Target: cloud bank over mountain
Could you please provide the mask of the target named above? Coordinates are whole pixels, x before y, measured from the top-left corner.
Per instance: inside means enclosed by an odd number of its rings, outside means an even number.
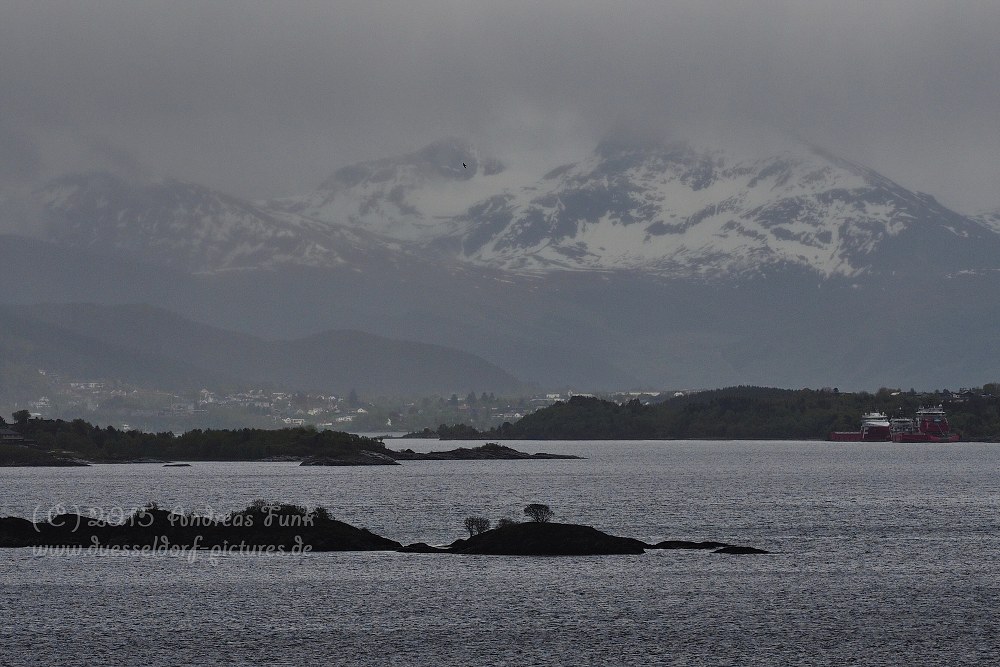
[[[198,322],[267,339],[294,340],[332,330],[353,330],[470,353],[538,387],[697,387],[738,384],[935,387],[983,382],[982,369],[996,368],[1000,237],[997,233],[1000,84],[1000,4],[896,0],[865,4],[834,2],[636,2],[382,3],[84,0],[6,4],[0,24],[0,292],[5,303],[146,303]]]
[[[7,184],[96,167],[127,174],[142,171],[200,182],[241,197],[280,196],[308,191],[336,168],[376,156],[411,152],[442,136],[466,136],[512,165],[580,159],[597,140],[618,132],[700,141],[694,133],[747,138],[766,128],[793,135],[889,174],[907,188],[931,192],[951,207],[966,211],[996,207],[1000,66],[995,37],[1000,25],[1000,5],[985,2],[960,4],[904,0],[854,5],[837,2],[634,2],[615,9],[602,2],[499,3],[284,3],[123,1],[20,3],[5,8],[0,30],[0,86],[5,98],[0,130],[0,178]]]

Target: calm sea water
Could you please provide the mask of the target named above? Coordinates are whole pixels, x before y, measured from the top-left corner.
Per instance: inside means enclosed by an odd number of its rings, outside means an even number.
[[[579,461],[409,462],[397,467],[357,468],[299,467],[293,464],[197,463],[188,468],[120,464],[76,469],[0,469],[0,515],[43,516],[53,509],[94,509],[111,514],[152,501],[187,511],[226,512],[259,498],[326,507],[338,518],[399,541],[445,543],[463,535],[462,518],[471,515],[518,518],[525,504],[542,501],[554,508],[557,520],[590,524],[612,533],[644,539],[711,539],[766,548],[773,554],[753,557],[653,551],[641,556],[534,558],[373,553],[274,555],[38,554],[29,549],[0,549],[0,665],[186,664],[343,665],[604,665],[631,664],[723,665],[995,665],[1000,643],[1000,446],[987,444],[907,445],[884,443],[754,442],[516,442],[519,450],[582,454]],[[393,441],[390,446],[441,450],[439,442]]]

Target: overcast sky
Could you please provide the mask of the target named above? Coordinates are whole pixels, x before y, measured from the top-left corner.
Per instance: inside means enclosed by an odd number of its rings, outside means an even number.
[[[464,137],[510,160],[530,151],[551,156],[553,164],[590,151],[597,140],[617,127],[680,139],[696,124],[724,139],[772,128],[814,142],[965,211],[1000,205],[1000,1],[908,1],[598,2],[288,1],[4,0],[0,20],[0,180],[23,183],[64,171],[100,167],[136,174],[167,175],[202,182],[241,196],[258,198],[309,191],[337,167],[356,161],[408,152],[444,135]]]

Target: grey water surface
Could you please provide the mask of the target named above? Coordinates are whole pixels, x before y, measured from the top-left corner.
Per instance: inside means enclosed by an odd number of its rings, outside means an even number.
[[[60,468],[0,469],[0,514],[41,518],[54,511],[77,510],[114,517],[153,500],[166,508],[221,514],[259,498],[328,508],[335,517],[401,542],[447,543],[463,535],[463,517],[517,518],[530,502],[548,503],[561,521],[590,524],[611,533],[655,542],[663,539],[716,540],[765,548],[769,556],[728,556],[699,551],[650,551],[640,556],[549,558],[376,553],[232,554],[46,553],[30,549],[0,549],[0,665],[186,664],[339,665],[826,665],[991,665],[1000,649],[1000,445],[791,442],[564,442],[507,442],[520,450],[580,454],[584,460],[407,462],[395,467],[327,468],[281,463],[194,463],[189,469],[147,464]],[[468,444],[395,440],[389,447],[431,450]]]

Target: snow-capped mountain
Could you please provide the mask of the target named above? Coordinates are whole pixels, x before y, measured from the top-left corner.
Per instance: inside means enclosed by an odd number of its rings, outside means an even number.
[[[470,144],[447,139],[412,155],[343,167],[312,195],[276,202],[279,208],[318,220],[355,226],[403,241],[419,243],[473,264],[522,273],[554,271],[633,271],[671,277],[719,278],[761,274],[778,267],[799,267],[823,277],[849,277],[900,270],[927,257],[976,263],[999,255],[984,252],[984,246],[1000,252],[1000,238],[986,222],[969,219],[941,205],[928,195],[912,192],[873,171],[808,145],[797,145],[763,157],[739,158],[721,150],[700,150],[682,142],[669,145],[606,141],[582,161],[556,167],[536,181],[515,183],[498,161],[481,158]],[[896,244],[915,256],[892,251]]]
[[[341,169],[312,195],[254,204],[185,182],[134,183],[102,174],[59,179],[39,192],[54,243],[18,238],[0,239],[0,280],[13,302],[148,302],[177,311],[194,320],[270,338],[296,338],[327,329],[360,329],[471,352],[539,386],[590,388],[717,386],[748,383],[780,386],[935,387],[984,381],[982,369],[997,368],[1000,343],[995,327],[1000,311],[1000,226],[997,215],[965,217],[872,171],[803,145],[750,157],[689,146],[605,142],[579,162],[532,171],[511,160],[507,168],[461,142],[445,141],[417,153]],[[150,262],[175,268],[149,271]]]
[[[279,211],[269,211],[250,203],[196,184],[164,179],[153,183],[133,183],[107,173],[90,173],[57,178],[38,192],[49,237],[65,245],[122,254],[141,260],[194,272],[201,272],[296,265],[331,267],[370,259],[385,252],[386,240],[375,241],[363,230],[330,223],[321,223]]]
[[[995,217],[968,218],[939,204],[933,197],[908,190],[873,171],[802,143],[761,157],[737,157],[727,151],[698,149],[689,145],[604,141],[588,157],[530,178],[460,140],[446,139],[404,156],[360,163],[340,169],[312,194],[253,204],[194,184],[175,181],[136,184],[105,174],[63,177],[41,191],[51,238],[72,245],[109,250],[195,272],[287,266],[335,267],[371,265],[404,257],[523,274],[626,271],[661,277],[716,281],[765,274],[777,269],[803,270],[820,278],[851,278],[933,269],[943,274],[1000,266],[1000,224]]]
[[[604,142],[588,159],[553,170],[536,186],[496,196],[462,215],[469,227],[462,238],[464,255],[475,262],[513,269],[636,270],[663,275],[712,277],[756,274],[773,267],[803,267],[825,277],[851,277],[871,271],[894,240],[906,234],[948,230],[956,241],[972,248],[975,242],[996,242],[996,237],[971,221],[937,203],[932,197],[912,192],[866,168],[841,160],[815,148],[804,148],[761,159],[737,160],[721,152],[700,152],[685,144],[652,147]]]

